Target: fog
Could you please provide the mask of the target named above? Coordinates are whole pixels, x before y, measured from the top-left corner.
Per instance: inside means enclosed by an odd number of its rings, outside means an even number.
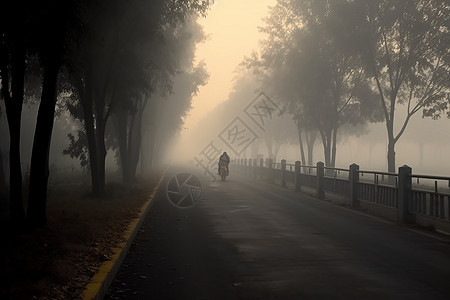
[[[450,139],[448,113],[449,82],[448,47],[448,25],[445,18],[438,17],[438,26],[428,24],[421,28],[410,29],[415,38],[414,43],[420,39],[420,47],[416,44],[404,45],[408,38],[396,35],[398,27],[407,26],[410,20],[395,14],[404,9],[405,16],[415,11],[424,16],[448,10],[448,5],[441,1],[421,8],[415,4],[390,12],[378,10],[381,19],[391,13],[393,19],[370,25],[363,17],[366,12],[366,2],[327,5],[310,1],[278,1],[270,6],[258,26],[262,35],[258,45],[243,52],[240,64],[235,65],[232,90],[228,93],[225,100],[201,118],[195,113],[194,125],[184,129],[176,141],[170,155],[173,162],[188,161],[205,171],[204,162],[210,163],[207,169],[215,169],[209,156],[213,151],[217,156],[225,150],[234,158],[271,158],[279,162],[283,158],[292,163],[297,160],[308,162],[306,134],[317,135],[312,153],[312,165],[321,160],[328,167],[346,168],[354,162],[362,169],[395,172],[402,165],[411,166],[416,174],[448,175],[450,161],[446,156]],[[224,138],[224,133],[232,133],[236,135],[241,130],[250,133],[240,141],[250,138],[254,142],[236,147]],[[257,99],[261,92],[276,106],[268,109]],[[388,39],[370,31],[369,25],[386,30]],[[426,36],[431,31],[444,38],[438,42]],[[408,73],[408,77],[396,77],[402,81],[394,82],[392,75]],[[265,125],[257,124],[260,112],[267,114],[262,121]],[[303,159],[300,148],[299,129],[303,137]],[[258,106],[262,110],[257,113],[250,111]]]
[[[1,165],[0,187],[9,191],[11,199],[18,199],[16,211],[20,216],[24,197],[33,214],[33,203],[45,204],[47,184],[71,183],[73,178],[91,185],[93,195],[104,194],[105,182],[118,181],[130,185],[168,164],[189,164],[203,170],[214,170],[220,153],[227,151],[232,158],[267,158],[314,164],[321,160],[328,167],[346,168],[354,162],[362,169],[395,172],[400,165],[410,165],[415,173],[449,176],[450,122],[447,118],[449,93],[448,6],[441,0],[422,6],[415,2],[390,10],[369,5],[368,1],[344,1],[327,5],[321,2],[285,0],[256,1],[192,1],[191,5],[161,1],[140,4],[134,1],[125,7],[120,1],[110,4],[100,1],[84,6],[73,4],[73,13],[62,18],[65,5],[41,8],[48,18],[30,17],[27,28],[21,31],[13,26],[3,26],[1,64],[2,99],[0,103]],[[11,5],[12,14],[1,22],[15,24],[15,16],[25,15]],[[374,14],[379,17],[374,20],[363,16]],[[33,28],[41,29],[38,35]]]
[[[450,221],[450,0],[101,0],[65,1],[3,1],[0,10],[0,225],[3,230],[0,259],[2,286],[0,293],[4,299],[60,299],[197,298],[201,299],[268,298],[377,298],[442,298],[450,293],[448,284]],[[246,162],[262,162],[262,168],[249,168],[233,164]]]
[[[227,151],[232,158],[265,158],[269,157],[268,149],[266,143],[266,132],[257,127],[245,113],[245,107],[254,101],[261,91],[257,81],[248,74],[241,74],[240,80],[235,80],[235,90],[231,92],[227,101],[218,105],[203,118],[198,120],[198,125],[191,128],[186,128],[175,140],[169,156],[173,163],[190,163],[195,165],[194,157],[202,157],[201,153],[212,141],[221,152]],[[417,115],[412,118],[410,124],[396,147],[397,166],[407,165],[413,168],[414,173],[447,176],[450,169],[450,160],[448,156],[450,149],[450,120],[443,118],[435,120]],[[336,168],[348,168],[350,164],[355,163],[363,170],[387,171],[387,148],[386,127],[382,122],[361,126],[356,134],[342,133],[337,144],[337,155]],[[273,114],[273,120],[267,120],[267,128],[275,126],[277,134],[286,139],[281,141],[280,149],[275,159],[279,162],[285,158],[289,164],[301,159],[296,125],[291,116],[284,113],[280,115]],[[245,120],[257,134],[258,138],[240,155],[232,150],[219,136],[222,131],[226,129],[230,122],[237,117]],[[316,140],[314,148],[314,163],[324,160],[324,155],[320,140]],[[349,132],[356,130],[350,124]],[[398,110],[406,108],[400,105]],[[399,114],[399,119],[405,115]],[[398,130],[400,125],[396,125]]]

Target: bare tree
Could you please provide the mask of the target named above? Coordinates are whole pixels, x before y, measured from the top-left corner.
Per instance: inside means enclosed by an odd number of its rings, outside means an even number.
[[[388,143],[387,156],[389,172],[395,172],[395,146],[405,131],[413,115],[424,108],[448,99],[450,76],[449,32],[448,28],[450,11],[450,6],[447,1],[414,0],[410,1],[390,0],[349,1],[345,8],[339,11],[342,23],[339,27],[336,22],[335,29],[342,38],[342,43],[349,49],[356,49],[361,56],[366,70],[376,91],[382,109],[387,132]],[[395,126],[398,103],[406,108],[404,119],[400,121],[399,126]]]

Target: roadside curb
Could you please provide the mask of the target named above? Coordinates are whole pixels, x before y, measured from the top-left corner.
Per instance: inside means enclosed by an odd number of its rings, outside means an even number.
[[[122,242],[117,245],[117,247],[112,249],[113,253],[111,256],[111,260],[103,262],[96,274],[92,277],[90,281],[86,286],[82,294],[82,299],[87,300],[98,300],[103,299],[124,260],[125,257],[136,235],[151,207],[153,203],[153,200],[165,176],[167,170],[166,168],[163,172],[159,181],[155,187],[149,198],[142,207],[138,217],[131,222],[130,223],[124,233],[124,238],[127,242]]]

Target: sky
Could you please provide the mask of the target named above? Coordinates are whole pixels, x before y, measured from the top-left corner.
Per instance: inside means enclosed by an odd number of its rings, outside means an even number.
[[[191,128],[218,104],[226,100],[232,88],[234,72],[245,56],[249,56],[253,50],[257,50],[258,46],[258,41],[264,38],[264,35],[258,31],[258,26],[264,26],[262,19],[268,14],[268,6],[274,6],[277,0],[215,0],[213,5],[206,18],[201,19],[200,23],[204,28],[205,33],[208,37],[205,42],[197,46],[196,55],[196,60],[199,61],[203,60],[210,75],[207,85],[200,88],[197,96],[193,98],[191,111],[185,121],[184,128]]]

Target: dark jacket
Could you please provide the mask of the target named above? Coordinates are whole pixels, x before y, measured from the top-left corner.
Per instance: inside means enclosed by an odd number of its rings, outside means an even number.
[[[227,166],[230,162],[230,157],[226,154],[222,154],[219,159],[219,163],[223,163],[222,162],[227,164]]]

